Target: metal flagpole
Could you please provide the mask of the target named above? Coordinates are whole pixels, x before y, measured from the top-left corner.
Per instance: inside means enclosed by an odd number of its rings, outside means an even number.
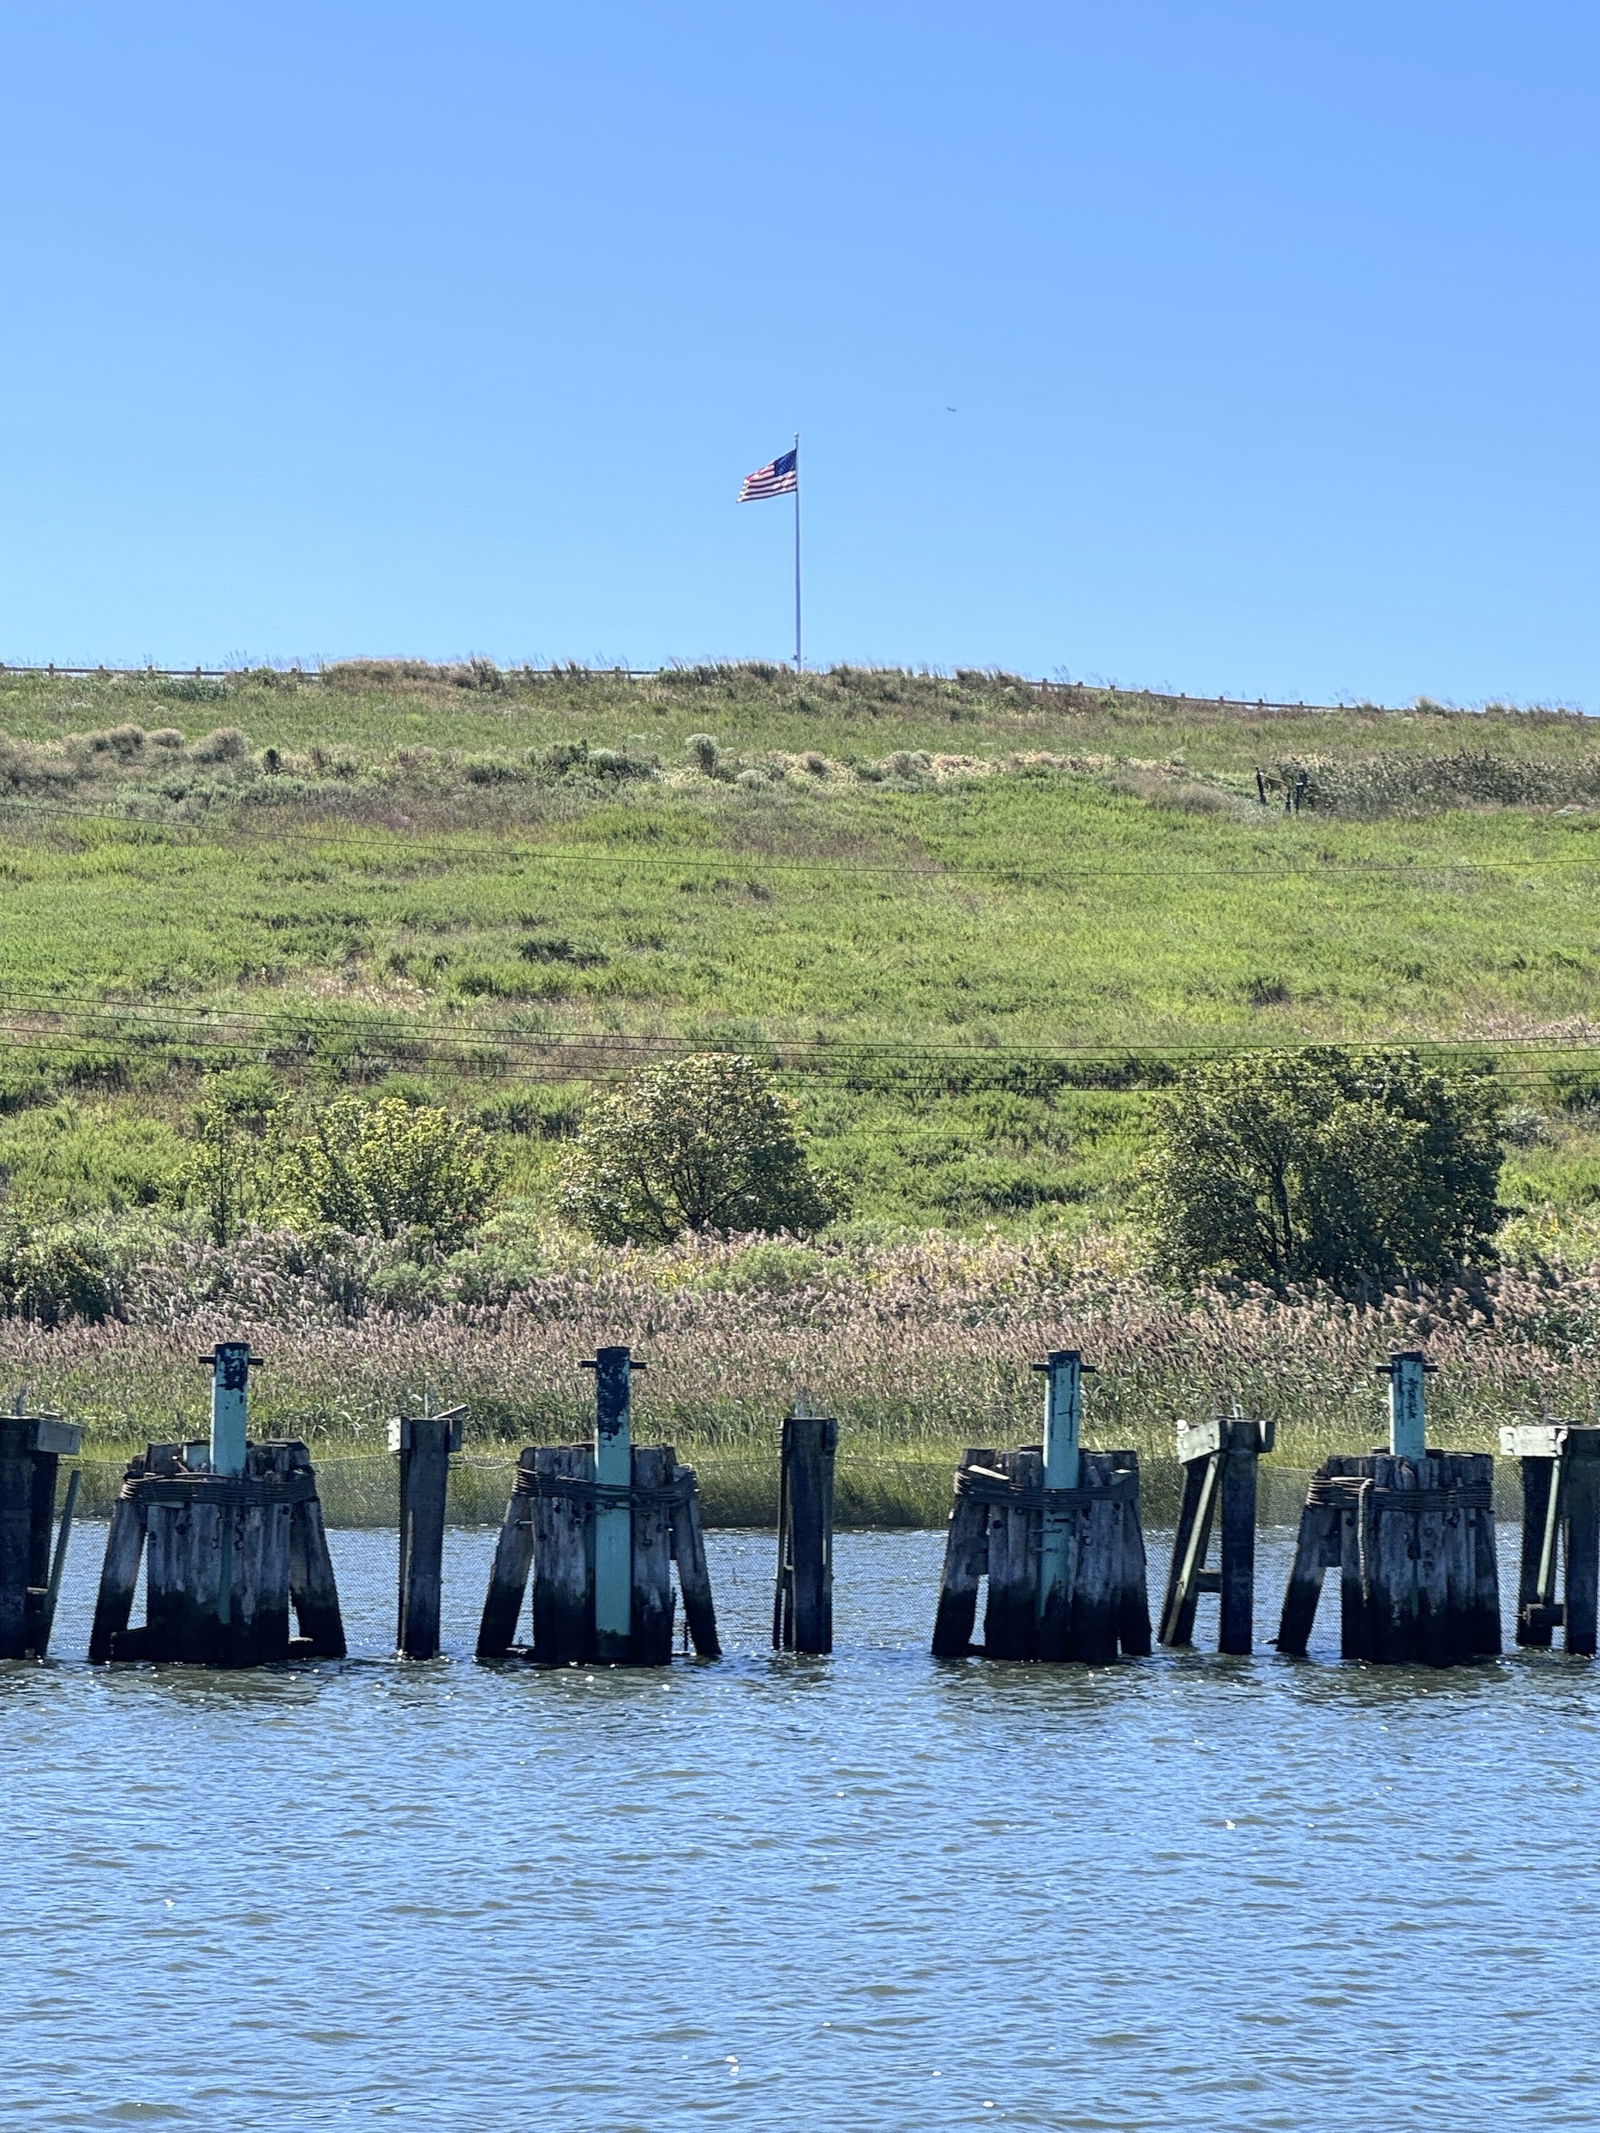
[[[794,435],[795,462],[794,559],[795,585],[795,664],[797,673],[803,670],[802,649],[802,614],[800,516],[800,484],[798,454],[800,437],[797,431]]]

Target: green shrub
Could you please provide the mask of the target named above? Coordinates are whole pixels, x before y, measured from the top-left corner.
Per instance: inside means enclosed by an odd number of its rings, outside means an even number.
[[[792,1104],[775,1089],[770,1071],[745,1055],[706,1053],[636,1071],[592,1104],[581,1129],[564,1194],[564,1207],[600,1242],[671,1242],[687,1232],[718,1235],[785,1231],[801,1234],[817,1229],[842,1209],[842,1196],[813,1176],[796,1131]]]
[[[114,1314],[116,1300],[109,1255],[92,1234],[63,1229],[37,1231],[23,1225],[0,1237],[0,1314],[24,1319],[49,1329],[73,1318],[99,1324]]]
[[[481,1218],[494,1198],[496,1169],[480,1134],[441,1108],[411,1104],[393,1097],[371,1100],[347,1094],[310,1114],[283,1156],[283,1190],[299,1218],[351,1233],[393,1239],[408,1229],[439,1238],[456,1235]]]
[[[1320,1048],[1255,1055],[1193,1067],[1153,1103],[1156,1142],[1147,1166],[1143,1204],[1161,1263],[1182,1278],[1222,1273],[1278,1287],[1318,1280],[1344,1286],[1383,1283],[1403,1274],[1440,1277],[1482,1257],[1497,1221],[1503,1091],[1487,1068],[1435,1065],[1408,1049],[1368,1053]]]

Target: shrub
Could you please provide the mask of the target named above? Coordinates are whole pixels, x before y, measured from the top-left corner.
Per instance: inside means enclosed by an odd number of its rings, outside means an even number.
[[[249,747],[247,736],[237,727],[223,727],[214,730],[197,741],[190,752],[193,760],[202,764],[239,762],[248,757]],[[153,733],[149,739],[159,743],[161,736]]]
[[[1153,1102],[1156,1142],[1145,1172],[1144,1206],[1161,1263],[1179,1276],[1225,1273],[1278,1288],[1318,1279],[1342,1286],[1378,1284],[1403,1274],[1441,1276],[1481,1257],[1497,1220],[1502,1091],[1488,1068],[1440,1066],[1405,1050],[1365,1053],[1314,1047],[1299,1053],[1269,1053],[1195,1066]]]
[[[443,1108],[411,1104],[398,1097],[370,1099],[345,1094],[311,1115],[284,1155],[284,1188],[300,1218],[355,1234],[394,1238],[407,1229],[442,1238],[465,1230],[486,1212],[495,1190],[495,1166],[479,1131],[454,1119]]]
[[[716,775],[720,762],[720,747],[714,737],[706,733],[698,733],[688,736],[685,742],[685,752],[698,769],[707,776]]]
[[[39,1231],[21,1227],[0,1238],[0,1314],[22,1318],[49,1329],[73,1318],[99,1324],[114,1314],[116,1300],[108,1255],[96,1239],[69,1230]]]
[[[564,1207],[601,1242],[671,1242],[687,1232],[721,1235],[785,1231],[800,1234],[816,1229],[842,1209],[842,1196],[813,1175],[797,1134],[791,1103],[775,1089],[770,1072],[748,1056],[708,1053],[636,1071],[591,1105],[578,1139],[564,1194]]]

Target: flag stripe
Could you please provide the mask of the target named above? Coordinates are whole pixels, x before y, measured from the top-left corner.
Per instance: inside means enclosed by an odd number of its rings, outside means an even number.
[[[798,486],[797,451],[791,450],[745,477],[738,501],[758,500],[795,492]]]

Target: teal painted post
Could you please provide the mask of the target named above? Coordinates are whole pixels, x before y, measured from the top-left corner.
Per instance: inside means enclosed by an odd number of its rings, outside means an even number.
[[[1046,1376],[1043,1485],[1046,1491],[1078,1488],[1080,1477],[1081,1377],[1091,1366],[1083,1365],[1080,1350],[1051,1351],[1045,1362],[1031,1366]],[[1039,1658],[1058,1659],[1068,1656],[1077,1514],[1071,1509],[1052,1508],[1047,1499],[1042,1518],[1038,1596]]]
[[[634,1363],[628,1346],[599,1347],[595,1356],[581,1365],[596,1372],[596,1425],[594,1443],[594,1477],[602,1491],[615,1490],[625,1493],[608,1501],[603,1493],[596,1505],[594,1525],[594,1589],[596,1658],[602,1662],[626,1662],[630,1656],[632,1620],[632,1508],[625,1492],[632,1486],[631,1375],[646,1366]]]
[[[248,1381],[252,1360],[248,1342],[219,1342],[210,1357],[201,1358],[212,1366],[212,1406],[209,1457],[211,1472],[221,1475],[240,1476],[245,1472],[248,1410]]]
[[[1393,1351],[1386,1365],[1376,1366],[1376,1373],[1389,1377],[1390,1455],[1411,1460],[1420,1460],[1426,1453],[1424,1377],[1438,1367],[1426,1362],[1423,1351]]]

